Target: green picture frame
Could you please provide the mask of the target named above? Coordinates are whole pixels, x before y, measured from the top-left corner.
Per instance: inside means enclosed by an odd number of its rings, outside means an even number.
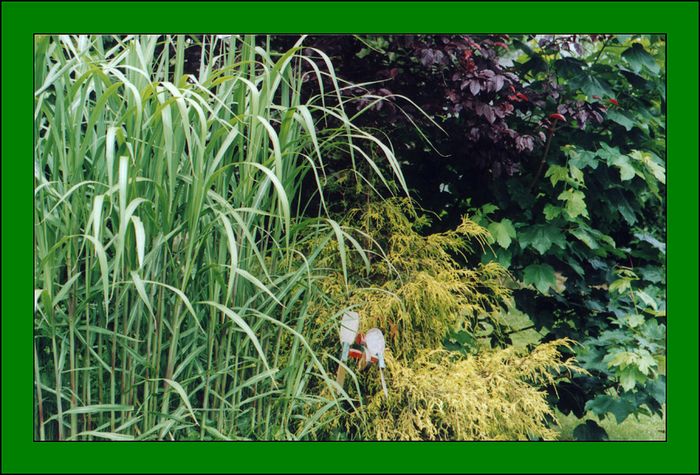
[[[422,473],[698,473],[698,9],[695,2],[172,2],[6,2],[2,3],[2,313],[2,473]],[[33,80],[33,35],[39,33],[103,33],[462,33],[512,32],[553,33],[656,33],[667,34],[668,108],[668,356],[667,440],[662,442],[449,442],[417,443],[267,442],[215,443],[198,442],[158,443],[114,442],[33,442],[32,298],[33,292],[33,164],[32,160]]]

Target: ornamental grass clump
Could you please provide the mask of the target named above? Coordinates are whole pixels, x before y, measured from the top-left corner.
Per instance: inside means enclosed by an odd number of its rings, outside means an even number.
[[[343,152],[364,161],[384,160],[391,175],[376,178],[406,186],[390,147],[356,126],[345,110],[346,96],[326,54],[302,47],[301,39],[291,50],[275,54],[264,37],[172,36],[37,36],[35,47],[35,119],[34,123],[35,179],[35,306],[34,325],[36,438],[43,440],[206,440],[303,439],[317,429],[324,413],[345,411],[340,402],[348,399],[324,366],[326,348],[309,344],[336,331],[332,324],[316,326],[310,309],[323,296],[319,284],[325,272],[318,258],[343,235],[339,225],[324,211],[325,158]],[[301,90],[304,81],[323,83],[322,94],[303,98]],[[309,194],[321,202],[319,215],[304,216]],[[194,65],[186,52],[194,46],[201,52]],[[364,151],[370,146],[381,154],[377,157]],[[302,192],[302,185],[315,188],[315,193]],[[382,168],[371,162],[367,168],[378,172]]]

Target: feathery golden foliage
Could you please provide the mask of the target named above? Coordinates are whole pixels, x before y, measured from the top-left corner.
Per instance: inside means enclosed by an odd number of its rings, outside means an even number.
[[[414,224],[422,222],[410,200],[396,198],[384,202],[372,203],[363,211],[353,210],[346,220],[360,227],[366,247],[381,257],[373,260],[370,274],[362,278],[362,260],[355,255],[351,268],[356,277],[346,295],[341,273],[332,274],[323,282],[323,288],[332,299],[355,307],[363,317],[363,329],[377,327],[383,329],[389,347],[397,358],[410,358],[418,349],[439,347],[448,330],[457,329],[472,330],[477,318],[487,316],[499,310],[511,293],[504,283],[509,273],[497,263],[482,264],[468,269],[457,259],[471,253],[473,241],[483,246],[488,235],[487,230],[466,218],[455,230],[423,236],[414,229]],[[337,259],[337,254],[329,254],[330,258]],[[329,263],[328,267],[339,268]]]
[[[331,421],[326,426],[357,440],[510,440],[534,438],[554,439],[555,433],[546,422],[554,417],[542,386],[552,385],[560,371],[577,370],[574,359],[564,361],[558,348],[572,344],[571,340],[559,340],[540,345],[529,353],[520,353],[514,348],[481,351],[478,355],[469,357],[445,350],[442,343],[447,331],[463,329],[471,332],[479,318],[487,318],[494,325],[498,325],[496,314],[509,301],[510,292],[506,285],[509,275],[498,263],[481,264],[470,268],[465,265],[475,242],[483,248],[489,235],[487,230],[466,218],[455,230],[423,236],[415,228],[425,223],[408,199],[394,199],[379,203],[372,203],[364,210],[354,210],[346,219],[360,229],[367,256],[372,249],[370,271],[363,273],[360,252],[347,254],[349,283],[346,288],[342,272],[331,273],[321,284],[332,306],[318,310],[317,324],[326,325],[339,306],[353,306],[362,316],[362,330],[377,326],[384,331],[387,344],[386,358],[389,399],[380,390],[377,368],[373,366],[354,373],[364,405]],[[327,268],[338,269],[338,251],[334,249],[325,258]],[[345,390],[354,394],[354,382]]]
[[[426,351],[408,365],[389,359],[388,363],[390,391],[388,400],[378,392],[363,409],[363,418],[348,419],[349,424],[356,423],[363,439],[378,440],[525,440],[533,438],[554,439],[557,433],[546,425],[546,419],[555,417],[540,386],[554,383],[555,371],[577,371],[572,361],[562,362],[559,347],[570,345],[570,340],[558,340],[537,346],[531,353],[520,354],[513,348],[487,351],[466,359],[461,355],[443,350]]]

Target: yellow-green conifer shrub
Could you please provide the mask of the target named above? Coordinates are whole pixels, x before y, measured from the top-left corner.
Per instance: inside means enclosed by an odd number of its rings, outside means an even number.
[[[542,386],[553,383],[553,375],[560,370],[568,371],[577,370],[571,361],[562,362],[562,356],[558,348],[562,345],[569,347],[569,340],[558,340],[537,346],[531,353],[520,354],[513,348],[485,351],[476,356],[464,357],[457,353],[438,349],[426,351],[407,365],[394,361],[388,363],[390,386],[388,399],[379,391],[369,399],[362,418],[355,418],[362,439],[371,440],[526,440],[531,438],[554,439],[557,433],[546,424],[546,418],[554,417]]]
[[[488,231],[465,217],[455,230],[423,236],[416,229],[426,219],[418,215],[410,200],[397,198],[380,203],[372,203],[364,210],[354,210],[346,220],[361,231],[353,245],[358,253],[347,252],[348,285],[342,272],[331,273],[321,284],[329,299],[330,307],[318,310],[318,325],[326,325],[345,306],[353,306],[362,316],[362,331],[376,326],[384,332],[387,344],[387,375],[390,398],[385,398],[379,386],[379,376],[374,366],[355,372],[345,389],[365,404],[336,418],[327,425],[357,440],[511,440],[533,438],[553,438],[555,434],[545,421],[553,416],[544,389],[563,370],[576,370],[573,360],[564,361],[558,347],[571,345],[570,340],[560,340],[541,345],[530,352],[518,353],[515,348],[484,350],[474,357],[443,349],[443,339],[449,330],[473,330],[478,318],[487,318],[497,326],[495,315],[510,300],[509,273],[495,262],[466,268],[464,257],[476,251],[474,244],[485,247]],[[339,269],[337,248],[326,257],[328,269]],[[337,347],[337,340],[325,341],[330,348]]]
[[[355,254],[349,265],[352,278],[348,289],[344,286],[342,273],[337,271],[324,281],[324,289],[336,302],[354,306],[361,315],[363,328],[379,327],[384,331],[388,346],[397,358],[411,358],[416,350],[439,347],[449,329],[472,329],[478,317],[488,316],[499,310],[510,297],[510,291],[505,285],[508,275],[507,270],[495,263],[489,263],[470,268],[464,267],[457,259],[460,255],[471,254],[474,242],[483,247],[489,231],[465,217],[456,229],[423,236],[414,228],[426,219],[418,215],[409,198],[396,198],[381,202],[369,204],[365,210],[353,210],[345,220],[361,230],[357,242],[366,246],[365,261]],[[331,262],[338,259],[338,253],[329,253],[328,268],[340,269]],[[369,262],[370,272],[364,271]]]

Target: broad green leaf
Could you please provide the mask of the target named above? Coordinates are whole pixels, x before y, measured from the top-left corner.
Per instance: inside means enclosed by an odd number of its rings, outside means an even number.
[[[657,361],[654,358],[649,352],[645,350],[641,350],[638,359],[636,363],[639,370],[643,375],[648,376],[650,373],[652,368],[656,368],[658,365]]]
[[[569,78],[575,77],[582,73],[582,72],[587,66],[585,62],[580,59],[575,58],[571,57],[566,57],[554,61],[554,65],[556,69],[559,76]]]
[[[633,159],[642,163],[646,168],[657,180],[663,184],[666,182],[665,175],[665,169],[660,159],[652,155],[651,153],[634,150],[628,155]]]
[[[639,314],[632,314],[627,317],[627,323],[631,328],[635,328],[643,324],[645,320],[644,316]]]
[[[625,278],[621,278],[614,281],[609,285],[608,289],[610,293],[617,292],[619,295],[625,292],[631,288],[631,283],[630,279]]]
[[[560,181],[569,182],[569,170],[565,167],[557,165],[550,165],[545,175],[545,178],[550,178],[551,185],[553,186]]]
[[[480,208],[481,210],[481,214],[485,216],[487,216],[500,208],[497,206],[491,203],[487,203]]]
[[[589,400],[585,406],[586,411],[591,411],[602,418],[608,413],[613,413],[618,424],[622,423],[630,415],[634,413],[636,409],[636,405],[624,397],[615,397],[607,395],[598,395],[593,400]]]
[[[621,372],[619,376],[620,384],[625,391],[631,391],[635,386],[638,381],[641,382],[645,381],[647,378],[634,366],[626,366]]]
[[[653,380],[648,381],[645,387],[646,393],[650,395],[657,403],[662,404],[666,403],[666,379],[664,375],[659,375]]]
[[[567,145],[568,148],[564,150],[569,159],[569,165],[574,166],[580,169],[584,169],[588,167],[595,170],[598,166],[598,161],[594,152],[587,150],[580,150]]]
[[[513,257],[512,252],[508,249],[501,249],[496,252],[496,259],[498,263],[506,269],[510,268],[511,262]]]
[[[566,202],[565,211],[572,220],[579,216],[589,217],[585,201],[584,200],[585,196],[583,192],[569,188],[561,193],[558,197],[558,199]]]
[[[596,155],[607,162],[608,166],[612,166],[614,162],[621,154],[619,147],[612,147],[604,142],[599,142],[600,148],[596,151]]]
[[[635,353],[627,351],[621,351],[608,356],[603,360],[607,362],[609,368],[615,367],[619,367],[623,369],[632,364],[636,362],[637,358]]]
[[[644,232],[635,232],[634,237],[640,240],[649,244],[660,252],[665,254],[666,250],[666,244],[660,241],[654,236],[648,233]]]
[[[637,222],[637,218],[635,210],[627,199],[624,193],[618,192],[610,193],[610,203],[614,209],[616,209],[622,216],[625,221],[631,226]]]
[[[569,165],[570,175],[574,182],[579,185],[583,185],[584,183],[584,175],[580,168],[570,163]]]
[[[634,43],[631,47],[624,51],[621,56],[629,65],[632,70],[636,73],[638,73],[644,68],[648,69],[651,73],[656,74],[660,73],[660,68],[653,56],[647,52],[641,43]]]
[[[607,81],[601,77],[597,77],[590,73],[585,73],[571,79],[569,82],[569,86],[574,89],[579,89],[586,95],[590,97],[595,96],[606,96],[610,97],[614,95],[614,92]]]
[[[510,268],[511,263],[513,255],[510,249],[505,249],[497,248],[495,249],[486,249],[482,255],[481,262],[486,263],[490,262],[494,260],[507,269]]]
[[[556,287],[556,278],[554,270],[549,264],[531,264],[524,269],[523,281],[526,285],[530,284],[535,286],[540,292],[546,295],[549,289]]]
[[[589,419],[584,423],[579,425],[574,429],[573,434],[574,438],[579,441],[604,441],[609,440],[607,432],[593,420]]]
[[[635,123],[626,115],[616,110],[609,110],[606,115],[607,119],[608,119],[618,124],[623,126],[628,132],[634,127]]]
[[[646,305],[654,310],[658,310],[658,306],[655,300],[649,295],[645,292],[641,290],[637,290],[635,293],[638,298]]]
[[[608,165],[618,167],[621,181],[628,181],[635,177],[636,171],[634,167],[630,161],[630,157],[624,154],[620,154],[616,146],[614,149],[608,147],[608,151],[604,152]]]
[[[665,169],[660,165],[650,160],[644,162],[647,168],[657,180],[663,184],[667,183],[666,182],[665,173]]]
[[[519,236],[519,241],[522,248],[529,246],[533,247],[542,255],[550,249],[553,244],[563,249],[565,249],[566,241],[564,236],[559,228],[551,224],[541,224],[528,227],[520,231]]]
[[[558,207],[548,203],[544,208],[543,212],[547,221],[550,221],[560,216],[563,210],[562,208]]]
[[[626,161],[620,160],[615,165],[619,168],[620,172],[620,179],[623,181],[627,181],[632,179],[635,175],[635,170],[633,166]]]
[[[646,266],[638,269],[641,277],[645,280],[651,283],[659,283],[663,282],[664,278],[664,270],[654,266]]]
[[[508,248],[512,241],[512,239],[516,237],[516,231],[510,219],[504,219],[499,222],[492,222],[488,227],[488,229],[498,244],[503,248]]]

